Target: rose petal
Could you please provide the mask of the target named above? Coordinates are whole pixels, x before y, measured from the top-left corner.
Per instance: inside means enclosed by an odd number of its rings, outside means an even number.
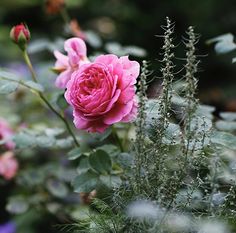
[[[126,104],[118,104],[118,103],[104,116],[103,122],[106,124],[110,125],[116,123],[120,121],[130,112],[132,108],[133,104],[133,102],[131,101]]]
[[[128,122],[132,121],[136,118],[138,110],[138,105],[136,99],[133,103],[132,109],[131,109],[130,113],[129,113],[124,117],[123,118],[121,121],[124,122]]]
[[[55,56],[57,60],[55,64],[55,68],[67,68],[69,66],[69,62],[68,64],[69,60],[68,57],[58,51],[54,51],[54,56]]]
[[[75,38],[71,38],[67,40],[66,41],[64,47],[65,50],[68,54],[69,60],[69,64],[70,62],[71,66],[78,65],[81,59],[82,61],[85,57],[86,59],[87,50],[85,42],[82,39],[74,37]]]
[[[59,74],[55,82],[56,87],[57,87],[61,89],[65,89],[69,80],[70,80],[72,75],[72,71],[68,69],[69,70],[66,70]]]

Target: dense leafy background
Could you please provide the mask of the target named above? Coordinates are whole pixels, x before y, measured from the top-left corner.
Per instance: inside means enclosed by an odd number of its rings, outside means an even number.
[[[154,36],[161,33],[160,25],[164,23],[164,18],[168,15],[176,24],[176,39],[180,39],[187,26],[191,25],[195,26],[196,31],[202,35],[199,47],[199,54],[207,56],[203,58],[201,66],[203,71],[200,75],[200,92],[202,100],[207,103],[215,104],[221,110],[236,110],[236,102],[234,94],[235,86],[235,74],[236,70],[235,65],[230,64],[232,54],[226,55],[216,56],[211,46],[207,46],[205,42],[209,39],[224,33],[230,32],[236,35],[236,29],[235,0],[222,1],[218,0],[202,0],[198,1],[192,0],[187,1],[183,0],[147,0],[72,0],[66,0],[68,8],[72,17],[77,19],[83,29],[91,29],[100,34],[105,41],[116,41],[124,45],[136,45],[145,48],[148,52],[148,59],[152,60],[156,58],[161,40]],[[42,0],[11,0],[13,1],[2,0],[0,10],[0,43],[1,50],[0,59],[0,63],[4,63],[8,59],[16,58],[16,51],[8,42],[8,36],[9,28],[14,24],[23,21],[27,22],[32,31],[34,38],[39,36],[54,39],[62,34],[62,22],[59,16],[49,16],[45,15]],[[45,54],[46,60],[53,57],[49,54]],[[154,62],[154,66],[158,66],[158,64]]]

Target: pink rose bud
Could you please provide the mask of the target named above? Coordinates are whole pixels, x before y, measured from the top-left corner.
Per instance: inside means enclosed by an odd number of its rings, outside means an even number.
[[[21,23],[21,24],[15,26],[11,29],[10,33],[10,37],[13,41],[14,43],[18,44],[21,49],[24,50],[27,43],[30,39],[30,32],[28,28],[25,24]]]

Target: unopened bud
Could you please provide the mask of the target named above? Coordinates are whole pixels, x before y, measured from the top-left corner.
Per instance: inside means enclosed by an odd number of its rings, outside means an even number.
[[[21,23],[21,24],[15,26],[11,29],[10,33],[10,37],[13,41],[14,43],[18,44],[19,47],[23,50],[25,49],[26,45],[30,39],[30,32],[28,28],[25,24]]]
[[[63,0],[46,0],[45,7],[46,9],[46,13],[50,15],[59,13],[65,6],[65,1]]]

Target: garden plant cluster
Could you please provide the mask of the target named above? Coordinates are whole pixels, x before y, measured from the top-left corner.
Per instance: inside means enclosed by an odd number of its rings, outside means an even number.
[[[6,202],[1,213],[7,216],[5,222],[0,224],[0,233],[69,232],[94,233],[183,233],[232,233],[236,231],[236,135],[236,112],[221,112],[218,118],[214,115],[215,107],[200,104],[197,97],[199,61],[196,48],[199,37],[190,25],[179,46],[185,51],[185,57],[181,59],[181,67],[176,65],[174,23],[167,17],[161,38],[163,43],[159,57],[160,70],[158,79],[150,69],[152,62],[145,61],[139,62],[144,49],[136,47],[124,47],[122,55],[114,53],[102,54],[97,51],[91,36],[82,31],[75,22],[69,25],[71,36],[63,41],[63,49],[57,43],[53,52],[55,59],[50,71],[33,63],[30,56],[39,48],[32,41],[35,33],[23,22],[13,27],[10,32],[10,38],[22,54],[23,66],[17,69],[6,67],[0,69],[0,104],[0,182],[1,196]],[[48,1],[47,10],[51,14],[62,12],[65,19],[66,10],[63,1]],[[147,98],[148,88],[153,85],[154,78],[159,81],[153,98]],[[93,47],[94,53],[88,56],[87,44]]]

